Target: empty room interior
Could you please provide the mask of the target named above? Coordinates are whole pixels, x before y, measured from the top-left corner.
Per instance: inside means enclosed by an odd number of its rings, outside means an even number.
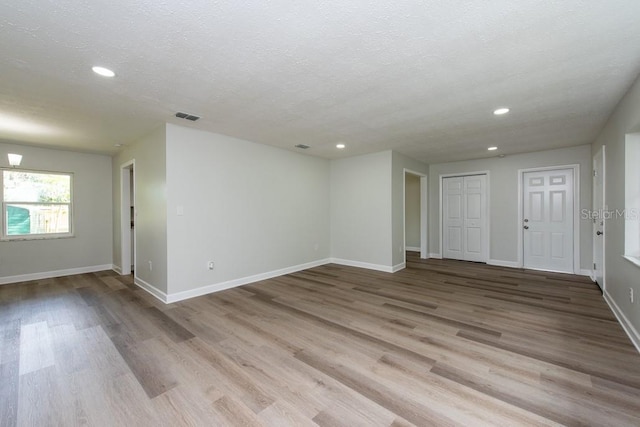
[[[0,189],[2,196],[0,248],[0,426],[72,425],[321,426],[640,425],[640,24],[638,0],[514,2],[381,1],[259,2],[205,1],[151,2],[49,2],[26,0],[0,4]]]

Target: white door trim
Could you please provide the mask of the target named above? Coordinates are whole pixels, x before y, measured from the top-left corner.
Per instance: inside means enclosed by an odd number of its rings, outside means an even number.
[[[600,209],[607,210],[606,197],[606,147],[604,144],[593,157],[593,166],[595,172],[595,158],[601,151],[602,161],[602,166],[601,171],[602,177],[602,206],[598,207],[592,205],[592,209]],[[602,271],[602,288],[603,294],[606,289],[606,246],[605,242],[606,232],[606,220],[602,217],[602,261],[601,269]],[[593,243],[592,251],[593,251],[592,261],[595,261],[595,249],[598,242],[596,235],[592,235]],[[593,182],[592,186],[594,193],[592,197],[592,201],[595,201],[595,194],[596,188]],[[592,280],[596,281],[595,269],[592,273]],[[593,233],[596,227],[594,227],[595,223],[592,226],[592,233]]]
[[[135,158],[120,165],[120,192],[121,196],[120,200],[121,210],[120,214],[121,242],[120,248],[121,252],[121,256],[120,275],[131,275],[131,265],[133,264],[135,269],[135,245],[132,254],[131,243],[131,228],[130,224],[131,216],[131,192],[130,169],[133,169],[134,200],[133,205],[135,210]],[[137,226],[134,229],[134,246],[136,241],[135,236]]]
[[[571,164],[569,165],[563,165],[521,169],[518,170],[518,217],[517,226],[519,231],[517,235],[518,237],[518,268],[524,267],[524,255],[523,230],[522,226],[524,217],[523,216],[524,174],[528,172],[533,172],[573,169],[573,181],[574,185],[573,192],[573,205],[574,209],[573,230],[573,252],[574,256],[573,265],[573,273],[578,275],[582,274],[580,267],[580,164]]]
[[[420,177],[421,208],[421,214],[420,231],[422,236],[420,250],[420,255],[421,259],[425,259],[429,258],[428,245],[429,238],[428,225],[428,176],[426,175]]]
[[[403,254],[405,265],[406,263],[406,252],[407,248],[406,243],[406,175],[409,174],[420,177],[420,259],[428,259],[428,190],[428,178],[426,174],[404,168],[403,171],[403,202],[402,209],[403,231],[403,245],[404,249]]]
[[[490,223],[491,223],[490,182],[490,170],[482,170],[478,171],[458,173],[440,174],[439,177],[439,218],[440,216],[439,225],[439,253],[434,257],[439,259],[443,258],[443,179],[451,177],[460,177],[478,175],[486,175],[486,231],[485,252],[487,256],[487,261],[491,259],[490,249],[491,231]]]

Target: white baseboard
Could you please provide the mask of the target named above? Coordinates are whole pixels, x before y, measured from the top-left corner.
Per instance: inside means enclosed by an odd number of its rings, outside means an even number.
[[[136,276],[134,278],[134,282],[136,285],[161,301],[168,304],[168,295],[164,292],[158,289],[154,286]]]
[[[406,246],[405,249],[406,251],[417,252],[421,252],[421,251],[420,247],[414,247]]]
[[[442,255],[439,253],[429,253],[429,258],[440,259],[442,259]]]
[[[191,290],[174,293],[166,295],[165,303],[172,303],[232,288],[272,278],[323,265],[327,264],[331,261],[328,259],[319,260],[268,272],[228,281],[204,286]],[[159,292],[154,288],[156,292]]]
[[[389,266],[369,263],[358,261],[349,260],[337,258],[331,258],[330,261],[332,263],[341,265],[354,267],[367,269],[384,272],[393,273],[395,268],[400,266],[400,264],[397,266]]]
[[[402,263],[396,265],[392,267],[392,268],[391,272],[394,273],[401,270],[406,268],[406,262],[402,262]]]
[[[521,267],[517,261],[508,261],[502,260],[491,259],[487,260],[487,262],[488,266],[489,265],[497,266],[515,268],[519,268]]]
[[[640,353],[640,335],[638,332],[621,310],[607,291],[605,290],[603,295],[605,300],[621,325],[627,334],[638,351]]]
[[[111,268],[114,271],[118,274],[120,275],[122,274],[122,270],[121,267],[114,264],[113,264]]]
[[[113,266],[109,263],[104,265],[99,265],[75,268],[43,272],[34,273],[19,275],[0,277],[0,285],[22,282],[52,278],[71,275],[89,273],[107,270],[111,270]]]

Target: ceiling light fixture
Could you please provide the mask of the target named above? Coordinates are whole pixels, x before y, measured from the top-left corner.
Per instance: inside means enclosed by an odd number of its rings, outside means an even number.
[[[487,150],[492,151],[494,151],[498,149],[498,147],[496,146],[490,146],[492,147],[488,147]]]
[[[495,110],[494,111],[494,115],[503,115],[509,112],[510,110],[511,109],[504,107],[502,107]]]
[[[18,154],[8,153],[8,158],[10,166],[14,167],[20,166],[22,158],[22,155]]]
[[[92,66],[92,71],[97,74],[104,77],[114,77],[115,73],[111,70],[103,67],[98,66],[94,66],[93,68]]]
[[[336,146],[336,148],[340,149],[344,149],[346,146],[346,145],[342,143],[338,143]]]

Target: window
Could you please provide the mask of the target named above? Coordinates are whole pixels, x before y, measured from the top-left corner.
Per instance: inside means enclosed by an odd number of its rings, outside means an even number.
[[[640,266],[640,170],[638,167],[640,160],[640,133],[626,134],[625,149],[625,208],[624,212],[625,228],[625,252],[624,257],[636,265]]]
[[[3,169],[0,184],[2,204],[2,239],[7,240],[67,237],[72,236],[72,174],[66,173],[45,172],[14,169]]]

